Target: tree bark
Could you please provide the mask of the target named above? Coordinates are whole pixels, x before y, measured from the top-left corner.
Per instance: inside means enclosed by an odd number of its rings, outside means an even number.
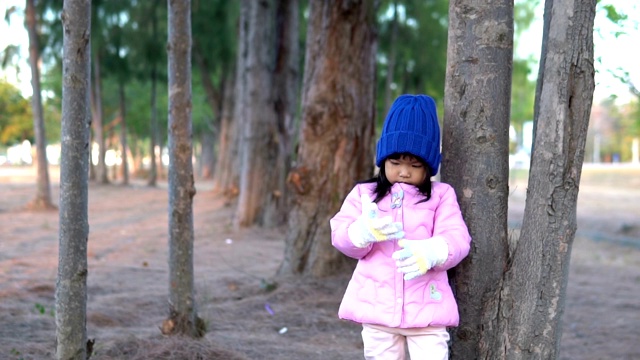
[[[553,359],[558,357],[571,249],[577,228],[576,217],[577,199],[594,88],[594,69],[593,34],[596,0],[548,1],[545,5],[543,46],[536,98],[535,136],[522,229],[512,259],[512,264],[505,277],[506,283],[501,295],[502,303],[503,331],[509,341],[501,350],[507,359]]]
[[[276,188],[277,177],[272,176],[274,159],[278,159],[277,129],[273,87],[274,81],[272,72],[275,49],[274,44],[275,30],[274,26],[275,12],[275,0],[259,1],[249,1],[249,23],[247,34],[248,38],[246,51],[247,71],[245,92],[241,98],[245,108],[242,126],[240,134],[239,150],[241,163],[240,175],[239,198],[234,220],[234,228],[250,226],[256,224],[263,225],[265,207],[268,201],[272,201]]]
[[[476,0],[456,0],[449,3],[449,30],[444,109],[442,180],[452,185],[456,191],[462,212],[473,240],[469,256],[450,273],[458,301],[460,317],[460,326],[452,330],[451,359],[499,359],[491,355],[501,336],[498,331],[499,293],[508,258],[507,217],[508,191],[508,139],[513,43],[513,1],[504,0],[490,3]]]
[[[275,36],[277,46],[275,64],[273,74],[274,84],[273,88],[277,133],[278,157],[272,171],[277,177],[275,184],[275,191],[266,199],[263,222],[266,227],[271,227],[284,225],[288,215],[290,196],[287,190],[286,179],[291,166],[292,158],[294,154],[295,134],[297,128],[295,121],[298,102],[299,84],[299,7],[299,0],[279,0],[277,6]]]
[[[168,126],[169,138],[169,274],[169,318],[164,321],[162,329],[163,334],[180,334],[198,338],[204,335],[204,323],[197,315],[194,285],[193,247],[194,239],[193,214],[193,198],[196,192],[194,184],[192,157],[192,132],[191,47],[191,33],[190,8],[191,4],[189,0],[168,0],[168,52],[169,122]]]
[[[251,0],[241,0],[240,5],[240,11],[238,23],[237,50],[234,77],[230,87],[224,94],[224,102],[221,123],[218,157],[214,174],[214,191],[223,192],[228,201],[238,196],[240,171],[239,167],[234,165],[240,163],[239,144],[246,118],[246,99],[245,95],[248,69],[247,55],[248,51],[249,29]]]
[[[90,38],[91,22],[91,2],[87,0],[66,0],[64,4],[61,18],[63,27],[63,90],[62,111],[60,201],[59,222],[60,230],[58,264],[55,301],[56,319],[56,358],[60,360],[78,359],[83,360],[91,355],[87,348],[86,319],[87,287],[88,268],[87,263],[87,246],[89,230],[88,219],[88,182],[89,138],[91,118],[89,102],[91,70],[90,62],[91,56]]]
[[[225,77],[225,84],[223,94],[223,104],[221,114],[220,128],[218,144],[217,158],[215,162],[215,169],[213,173],[213,191],[217,193],[224,193],[229,199],[237,195],[238,173],[237,167],[232,165],[237,161],[238,156],[237,145],[237,129],[239,121],[238,117],[240,109],[236,107],[234,99],[240,86],[240,74],[236,72],[234,77]],[[238,47],[242,48],[242,41],[239,41]],[[241,18],[240,22],[244,21]]]
[[[289,173],[289,183],[295,194],[289,217],[284,260],[279,270],[282,275],[293,274],[320,277],[351,270],[354,263],[331,247],[328,220],[338,211],[345,196],[353,187],[356,181],[372,176],[374,165],[373,138],[374,134],[375,72],[376,39],[374,26],[376,10],[372,1],[334,1],[313,1],[309,3],[309,18],[302,99],[301,136],[296,167]]]
[[[48,162],[46,154],[46,141],[43,110],[41,94],[39,63],[39,48],[36,13],[34,0],[27,0],[26,7],[26,19],[29,38],[29,59],[31,71],[33,93],[31,102],[32,104],[36,149],[37,183],[37,189],[35,199],[28,205],[35,209],[56,209],[52,202],[48,166]]]

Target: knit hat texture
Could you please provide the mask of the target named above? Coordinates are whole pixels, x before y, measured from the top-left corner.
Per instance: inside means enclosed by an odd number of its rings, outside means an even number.
[[[429,166],[431,176],[436,175],[441,161],[440,144],[440,130],[437,115],[435,101],[431,97],[424,95],[412,95],[406,94],[398,97],[392,105],[385,119],[381,136],[377,144],[376,166],[380,167],[388,156],[397,153],[408,153],[420,158]]]

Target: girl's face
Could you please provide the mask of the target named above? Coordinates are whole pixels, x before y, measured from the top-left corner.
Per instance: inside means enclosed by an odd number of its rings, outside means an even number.
[[[423,183],[427,175],[427,168],[416,158],[409,155],[404,155],[397,159],[387,158],[384,163],[386,177],[391,184],[399,183],[405,183],[417,186]]]

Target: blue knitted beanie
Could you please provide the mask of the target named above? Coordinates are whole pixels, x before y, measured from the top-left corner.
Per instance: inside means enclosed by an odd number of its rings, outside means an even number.
[[[437,115],[435,102],[431,97],[424,95],[409,95],[405,94],[398,97],[391,106],[384,123],[381,136],[377,144],[377,151],[376,164],[379,168],[387,157],[395,153],[409,153],[424,160],[430,169],[430,175],[433,176],[437,174],[441,160],[440,145],[440,130]]]

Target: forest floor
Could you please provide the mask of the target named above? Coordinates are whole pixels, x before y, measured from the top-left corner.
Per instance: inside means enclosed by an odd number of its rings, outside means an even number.
[[[210,182],[197,180],[194,204],[196,298],[199,316],[207,323],[208,331],[203,339],[195,340],[163,336],[159,329],[168,314],[167,226],[168,200],[166,182],[152,189],[135,180],[130,186],[89,184],[89,213],[87,335],[95,341],[92,359],[359,359],[363,358],[359,325],[337,319],[337,309],[350,274],[313,283],[273,278],[284,254],[284,230],[250,229],[233,232],[231,225],[233,209],[222,196],[212,193]],[[620,167],[585,167],[578,203],[578,232],[573,246],[559,359],[640,359],[640,167]],[[24,209],[36,192],[33,168],[0,167],[0,335],[0,359],[54,359],[55,337],[54,297],[58,255],[58,211],[36,212]],[[514,229],[522,219],[526,189],[524,175],[514,172],[511,187],[509,223]],[[51,169],[53,199],[57,205],[59,193],[57,169]],[[268,290],[274,281],[278,281],[275,290]]]

